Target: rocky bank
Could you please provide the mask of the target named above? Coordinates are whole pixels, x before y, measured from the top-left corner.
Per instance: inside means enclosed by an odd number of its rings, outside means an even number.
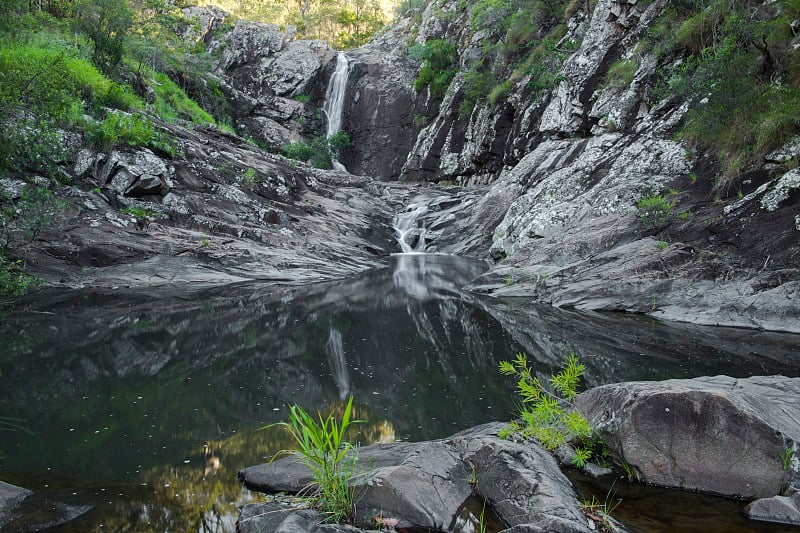
[[[459,110],[465,97],[464,72],[477,60],[479,47],[496,42],[503,36],[470,28],[468,13],[443,0],[409,12],[366,46],[347,52],[351,62],[343,120],[353,142],[340,158],[353,175],[314,169],[267,152],[219,130],[162,124],[179,146],[175,158],[127,147],[103,154],[81,148],[80,139],[72,139],[73,152],[63,169],[74,181],[58,191],[71,205],[55,227],[19,249],[32,272],[55,284],[74,287],[238,281],[251,278],[298,284],[345,276],[372,267],[396,248],[389,221],[410,204],[424,208],[413,224],[426,230],[428,250],[493,259],[494,267],[470,286],[491,295],[513,296],[566,308],[644,313],[663,319],[800,333],[799,293],[800,181],[790,164],[800,151],[796,142],[770,155],[762,165],[715,188],[716,161],[709,154],[689,149],[674,137],[691,103],[671,95],[652,102],[652,84],[664,60],[636,47],[662,14],[667,2],[631,3],[621,0],[599,0],[589,13],[577,6],[557,47],[563,58],[552,90],[533,90],[530,74],[511,81],[507,97],[492,104],[480,100],[468,116]],[[214,73],[229,103],[236,131],[273,150],[321,132],[324,118],[319,111],[337,56],[324,42],[298,41],[275,26],[238,21],[232,30],[197,34],[219,57]],[[443,97],[412,86],[421,65],[407,51],[432,39],[447,39],[457,45],[459,69]],[[643,196],[668,193],[676,202],[656,227],[636,205]],[[604,82],[612,62],[632,58],[637,68],[631,82],[622,86]],[[206,29],[218,27],[223,14],[213,10],[188,10]],[[139,219],[120,210],[139,206],[156,213]],[[420,182],[456,183],[463,187],[421,188]],[[21,186],[11,179],[3,187],[14,192]]]

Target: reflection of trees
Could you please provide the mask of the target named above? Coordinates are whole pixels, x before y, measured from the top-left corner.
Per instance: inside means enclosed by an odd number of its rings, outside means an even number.
[[[288,433],[278,426],[262,430],[252,429],[238,433],[227,439],[207,442],[204,446],[187,453],[188,463],[153,467],[143,473],[140,481],[142,485],[126,498],[115,503],[113,511],[102,520],[106,530],[124,532],[180,531],[205,532],[225,532],[234,531],[240,505],[265,500],[264,496],[245,489],[235,478],[238,469],[257,463],[267,461],[283,450],[291,449],[294,443]],[[354,405],[354,417],[368,421],[352,427],[348,440],[366,445],[376,442],[393,442],[394,430],[390,421],[373,419],[370,412],[365,406]],[[345,402],[337,402],[322,414],[331,413],[341,417]],[[209,471],[209,461],[212,457],[218,459],[219,465],[217,472]]]

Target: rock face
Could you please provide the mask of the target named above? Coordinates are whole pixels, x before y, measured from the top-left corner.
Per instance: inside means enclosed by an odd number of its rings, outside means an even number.
[[[670,380],[659,382],[631,382],[602,386],[583,393],[576,399],[576,406],[589,420],[617,456],[631,466],[644,482],[745,498],[772,497],[799,483],[800,469],[796,460],[786,465],[781,458],[786,454],[798,454],[800,438],[800,379],[776,376],[741,379],[718,376],[683,380]]]
[[[20,504],[23,500],[33,493],[29,490],[0,481],[0,527],[4,526],[12,520],[14,511]]]
[[[764,521],[794,525],[800,525],[800,492],[796,492],[793,497],[777,496],[770,498],[764,498],[754,501],[745,508],[744,512],[747,517],[754,520]]]
[[[313,136],[314,129],[320,127],[320,118],[314,116],[313,106],[306,106],[302,100],[319,100],[324,93],[327,80],[322,80],[326,67],[336,53],[323,41],[293,41],[293,34],[281,32],[277,25],[238,21],[233,31],[225,35],[222,40],[211,44],[211,49],[222,49],[217,72],[237,129],[240,133],[248,135],[276,150],[305,136]]]
[[[450,530],[460,509],[471,496],[489,502],[498,518],[513,531],[581,532],[590,530],[570,483],[547,452],[535,444],[521,444],[497,438],[496,434],[504,425],[495,423],[486,425],[437,441],[368,446],[359,450],[357,472],[352,481],[356,491],[356,521],[359,526],[369,529],[374,527],[376,517],[395,520],[401,526],[441,531]],[[240,478],[251,488],[273,491],[277,490],[300,491],[310,480],[308,469],[295,459],[287,458],[269,464],[248,468],[240,472]],[[242,513],[238,526],[240,531],[262,530],[267,531],[282,531],[289,517],[277,524],[254,508]],[[473,477],[477,480],[473,487],[468,481]],[[302,516],[290,520],[309,519]]]
[[[30,269],[51,284],[75,287],[163,285],[175,283],[221,283],[254,279],[299,283],[344,277],[374,267],[396,246],[387,222],[408,196],[406,188],[397,186],[395,193],[366,179],[313,169],[305,165],[291,165],[283,157],[267,154],[235,137],[212,128],[191,130],[175,125],[162,124],[176,142],[180,155],[172,160],[145,149],[118,149],[106,154],[84,149],[75,156],[71,185],[61,187],[57,193],[68,198],[68,207],[51,214],[58,224],[43,231],[26,249]],[[26,184],[8,178],[0,186],[12,190]],[[65,240],[61,227],[71,228]],[[15,232],[24,236],[22,227]]]

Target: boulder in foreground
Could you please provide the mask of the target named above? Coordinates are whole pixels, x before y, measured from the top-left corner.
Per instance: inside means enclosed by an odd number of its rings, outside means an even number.
[[[742,498],[767,498],[777,495],[800,482],[797,459],[800,439],[800,379],[777,376],[762,376],[740,379],[724,376],[680,380],[676,379],[657,382],[630,382],[607,385],[586,391],[577,397],[576,405],[618,457],[632,467],[645,482]],[[782,458],[794,454],[795,459],[788,464]]]

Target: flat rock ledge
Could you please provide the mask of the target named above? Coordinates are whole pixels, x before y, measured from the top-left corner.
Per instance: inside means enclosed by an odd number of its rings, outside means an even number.
[[[771,501],[754,502],[747,513],[752,518],[788,523],[800,523],[797,494],[800,485],[800,379],[780,376],[762,376],[740,379],[724,376],[654,382],[631,382],[606,385],[582,393],[576,400],[576,406],[589,420],[617,457],[628,464],[643,481],[661,486],[676,487],[747,499],[765,498]]]
[[[466,504],[473,498],[487,502],[508,532],[549,532],[560,533],[587,532],[592,530],[571,484],[548,451],[532,443],[519,443],[499,438],[497,434],[505,425],[501,423],[490,423],[454,435],[445,439],[415,443],[375,444],[359,449],[356,472],[350,482],[356,491],[356,526],[325,524],[323,515],[314,511],[294,509],[278,503],[252,504],[243,507],[237,525],[239,533],[264,532],[334,532],[375,531],[381,521],[411,530],[453,531]],[[246,468],[239,472],[239,477],[249,488],[266,492],[301,492],[311,481],[310,471],[296,457],[288,457],[274,462]]]

